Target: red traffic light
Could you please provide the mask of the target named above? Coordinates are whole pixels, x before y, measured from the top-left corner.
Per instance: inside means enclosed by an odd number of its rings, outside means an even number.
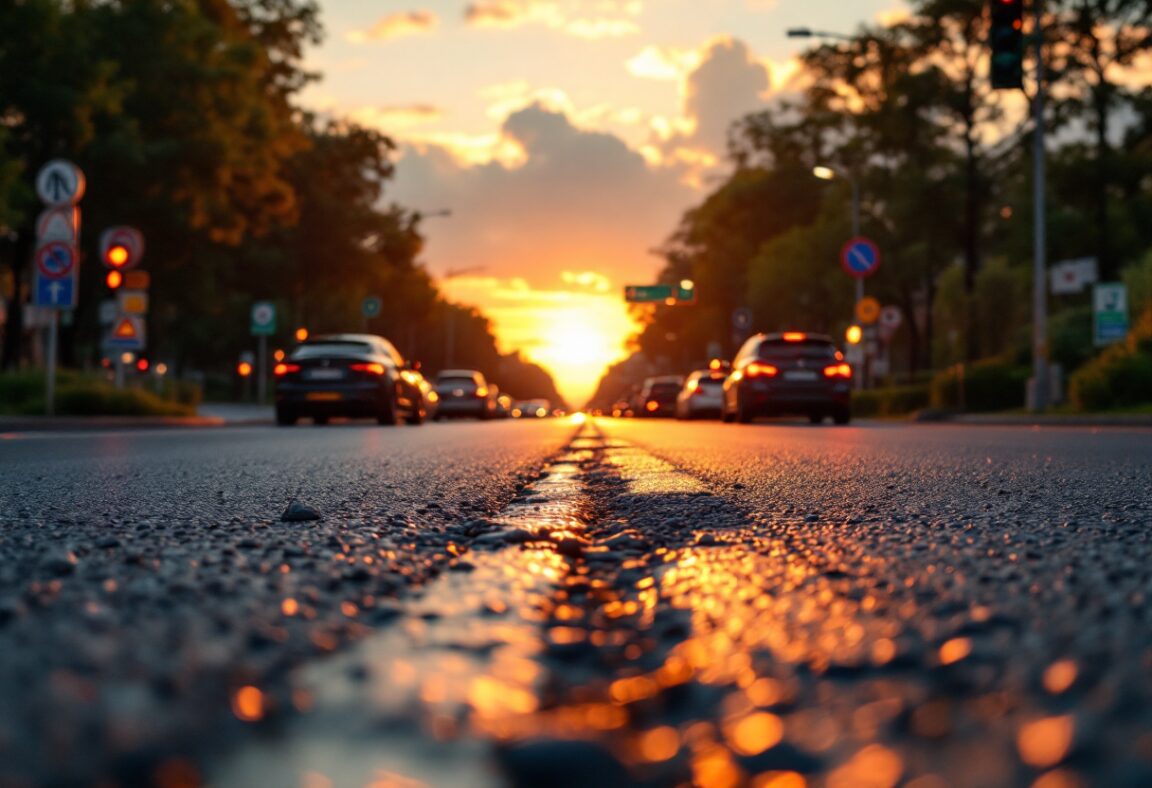
[[[119,269],[125,266],[131,260],[131,254],[129,249],[124,244],[114,244],[109,246],[105,253],[105,264],[112,269]]]
[[[148,360],[144,358],[139,358],[136,363],[136,367],[139,372],[146,372],[149,368],[149,364]]]
[[[106,276],[106,284],[109,288],[114,290],[119,288],[123,285],[124,274],[120,271],[115,269],[108,272]]]

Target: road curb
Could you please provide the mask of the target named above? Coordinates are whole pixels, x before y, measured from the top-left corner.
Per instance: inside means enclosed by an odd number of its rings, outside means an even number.
[[[93,417],[73,416],[50,417],[30,416],[28,417],[8,417],[0,418],[0,432],[67,431],[85,431],[134,428],[190,428],[219,427],[228,424],[238,424],[242,422],[229,422],[222,418],[201,416],[191,417],[113,417],[97,416]]]
[[[926,424],[940,423],[947,424],[985,426],[1082,427],[1152,427],[1152,414],[1055,414],[1049,415],[1012,413],[966,414],[932,410],[918,411],[910,417],[912,422]]]

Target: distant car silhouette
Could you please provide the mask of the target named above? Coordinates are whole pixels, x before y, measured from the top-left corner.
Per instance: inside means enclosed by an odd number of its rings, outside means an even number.
[[[496,395],[485,379],[483,374],[475,370],[443,370],[437,375],[435,387],[438,398],[434,420],[455,417],[468,417],[480,419],[490,419],[496,414]]]

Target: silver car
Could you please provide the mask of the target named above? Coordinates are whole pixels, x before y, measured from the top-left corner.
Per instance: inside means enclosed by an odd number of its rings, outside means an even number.
[[[724,372],[719,370],[698,370],[688,376],[677,397],[676,404],[676,418],[683,420],[706,418],[717,419],[721,417],[723,406],[723,384],[725,377]]]

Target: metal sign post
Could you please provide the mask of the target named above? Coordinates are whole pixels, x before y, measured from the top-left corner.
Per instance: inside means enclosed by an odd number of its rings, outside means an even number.
[[[47,309],[49,317],[47,329],[46,357],[45,405],[47,415],[54,415],[58,353],[60,309],[75,309],[78,295],[79,241],[80,212],[76,205],[85,193],[84,173],[74,163],[59,159],[48,162],[38,171],[35,184],[37,195],[48,208],[38,217],[33,292],[34,305]]]
[[[276,332],[276,311],[275,304],[269,301],[261,301],[253,304],[250,315],[250,333],[258,337],[257,390],[257,400],[261,405],[265,402],[267,394],[267,338]]]

